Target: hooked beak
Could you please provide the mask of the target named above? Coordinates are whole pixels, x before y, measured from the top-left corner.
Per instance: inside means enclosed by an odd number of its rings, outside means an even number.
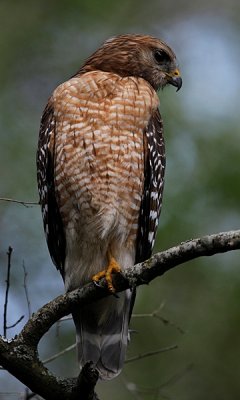
[[[175,69],[172,74],[167,74],[167,77],[168,83],[176,87],[178,92],[181,88],[182,86],[182,79],[180,75],[180,73],[178,69]]]

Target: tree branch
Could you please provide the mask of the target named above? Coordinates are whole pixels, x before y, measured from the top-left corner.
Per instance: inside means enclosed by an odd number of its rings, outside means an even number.
[[[11,246],[9,246],[7,254],[8,259],[7,266],[7,271],[6,288],[4,306],[4,314],[3,333],[5,337],[8,329],[7,324],[7,316],[8,298],[10,286],[10,278],[11,262],[11,258],[12,252],[13,250]]]
[[[111,295],[107,289],[106,283],[103,278],[98,286],[90,283],[81,288],[60,296],[45,305],[37,312],[32,317],[26,324],[18,336],[10,341],[0,337],[0,362],[2,366],[27,386],[34,392],[40,395],[45,399],[53,400],[61,398],[63,400],[70,400],[79,398],[89,400],[98,399],[94,391],[96,372],[91,365],[86,365],[78,379],[64,379],[53,375],[43,364],[38,357],[37,347],[40,340],[55,322],[72,312],[75,307],[80,307],[104,297]],[[146,284],[171,269],[188,261],[204,256],[208,256],[233,250],[240,249],[240,230],[205,236],[201,238],[187,241],[160,253],[155,254],[148,260],[144,262],[128,268],[124,273],[115,275],[113,281],[116,291],[122,291],[128,288]],[[86,370],[87,376],[91,375],[93,379],[88,381],[86,385]]]
[[[8,202],[12,203],[16,203],[24,206],[28,208],[29,207],[36,206],[34,205],[39,205],[39,202],[35,202],[25,201],[17,200],[9,198],[0,197],[0,201]]]
[[[161,353],[162,353],[177,349],[178,347],[177,345],[174,345],[163,348],[157,350],[151,351],[141,354],[139,354],[130,358],[126,359],[125,362],[126,364],[129,363],[136,361],[141,360],[150,356],[157,355]]]

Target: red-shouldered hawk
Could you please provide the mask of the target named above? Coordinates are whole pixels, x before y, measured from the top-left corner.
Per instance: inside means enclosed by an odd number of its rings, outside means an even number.
[[[62,274],[67,292],[79,287],[92,279],[97,280],[105,274],[110,290],[114,291],[111,280],[111,273],[116,270],[125,269],[148,258],[151,254],[157,229],[161,205],[164,179],[165,157],[162,120],[158,109],[159,101],[156,91],[168,84],[181,88],[182,82],[173,51],[163,42],[153,37],[140,35],[121,35],[105,42],[85,63],[76,75],[56,88],[48,102],[41,120],[37,158],[38,184],[44,224],[49,251],[53,261]],[[126,290],[117,297],[111,296],[81,308],[73,314],[77,335],[77,343],[80,366],[92,359],[102,379],[111,379],[119,373],[123,365],[128,339],[128,326],[135,295],[134,290]]]

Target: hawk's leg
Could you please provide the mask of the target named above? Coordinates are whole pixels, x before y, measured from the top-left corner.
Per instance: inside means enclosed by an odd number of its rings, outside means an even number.
[[[108,288],[113,294],[115,291],[115,289],[113,285],[112,279],[112,275],[113,273],[117,273],[121,271],[121,267],[120,266],[112,255],[108,251],[108,265],[106,269],[96,274],[92,277],[92,280],[97,283],[101,278],[105,277],[105,278],[107,282]]]

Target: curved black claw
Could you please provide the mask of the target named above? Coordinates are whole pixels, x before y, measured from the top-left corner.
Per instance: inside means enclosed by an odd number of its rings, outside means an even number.
[[[94,281],[92,281],[95,287],[96,286],[98,288],[106,291],[109,292],[109,289],[106,287],[102,286],[99,282],[99,281],[92,280]],[[119,295],[118,294],[113,292],[112,294],[115,298],[119,298]]]
[[[100,285],[99,281],[92,280],[94,281],[92,281],[94,285],[95,286],[97,286],[95,287],[105,290],[107,289],[101,285]]]

